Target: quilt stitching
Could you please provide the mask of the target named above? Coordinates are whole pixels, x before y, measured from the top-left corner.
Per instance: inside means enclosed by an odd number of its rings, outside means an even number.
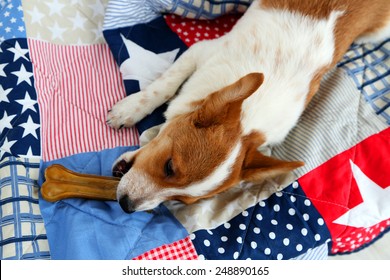
[[[379,44],[353,45],[348,53],[344,56],[344,60],[337,65],[346,70],[355,83],[357,87],[363,95],[368,103],[372,106],[376,113],[384,118],[388,125],[390,122],[390,51],[390,38]]]
[[[46,233],[43,223],[38,204],[38,196],[36,178],[39,167],[38,162],[34,162],[27,159],[19,159],[12,157],[6,157],[0,164],[0,199],[1,208],[0,212],[1,216],[0,231],[0,259],[45,259],[50,258]]]

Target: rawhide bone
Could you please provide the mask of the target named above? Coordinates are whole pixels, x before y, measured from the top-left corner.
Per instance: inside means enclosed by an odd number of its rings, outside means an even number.
[[[43,198],[49,202],[53,202],[67,198],[80,198],[98,200],[116,200],[116,191],[120,178],[112,177],[82,174],[74,172],[58,164],[55,164],[48,167],[45,171],[45,176],[46,180],[41,187],[41,193]]]

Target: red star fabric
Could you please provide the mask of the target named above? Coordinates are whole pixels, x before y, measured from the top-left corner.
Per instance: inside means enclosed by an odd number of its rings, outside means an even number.
[[[298,180],[307,195],[322,215],[331,233],[333,244],[331,253],[346,253],[354,251],[367,245],[377,237],[386,231],[390,224],[390,220],[381,208],[381,216],[385,219],[377,221],[378,223],[370,227],[360,226],[352,226],[340,224],[333,222],[350,210],[364,202],[358,185],[351,169],[350,161],[360,168],[365,175],[382,188],[384,189],[390,186],[390,179],[388,171],[390,168],[390,128],[389,128],[364,140],[364,141],[334,157],[302,177]],[[368,217],[374,213],[367,213]],[[337,187],[338,191],[334,190]]]

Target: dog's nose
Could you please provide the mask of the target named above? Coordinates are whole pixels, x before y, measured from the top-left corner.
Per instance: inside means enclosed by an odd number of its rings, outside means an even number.
[[[128,162],[124,160],[120,160],[113,168],[113,170],[112,172],[114,177],[119,177],[119,178],[123,177],[123,175],[129,171],[132,166],[132,162]]]
[[[129,214],[135,212],[134,205],[130,199],[126,194],[125,196],[123,196],[119,199],[119,203],[124,212],[129,213]]]

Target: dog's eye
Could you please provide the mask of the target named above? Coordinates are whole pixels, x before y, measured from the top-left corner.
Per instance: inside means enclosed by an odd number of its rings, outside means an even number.
[[[167,160],[164,166],[164,172],[166,176],[166,177],[170,177],[174,175],[173,165],[172,163],[172,159],[168,159],[170,160]]]

